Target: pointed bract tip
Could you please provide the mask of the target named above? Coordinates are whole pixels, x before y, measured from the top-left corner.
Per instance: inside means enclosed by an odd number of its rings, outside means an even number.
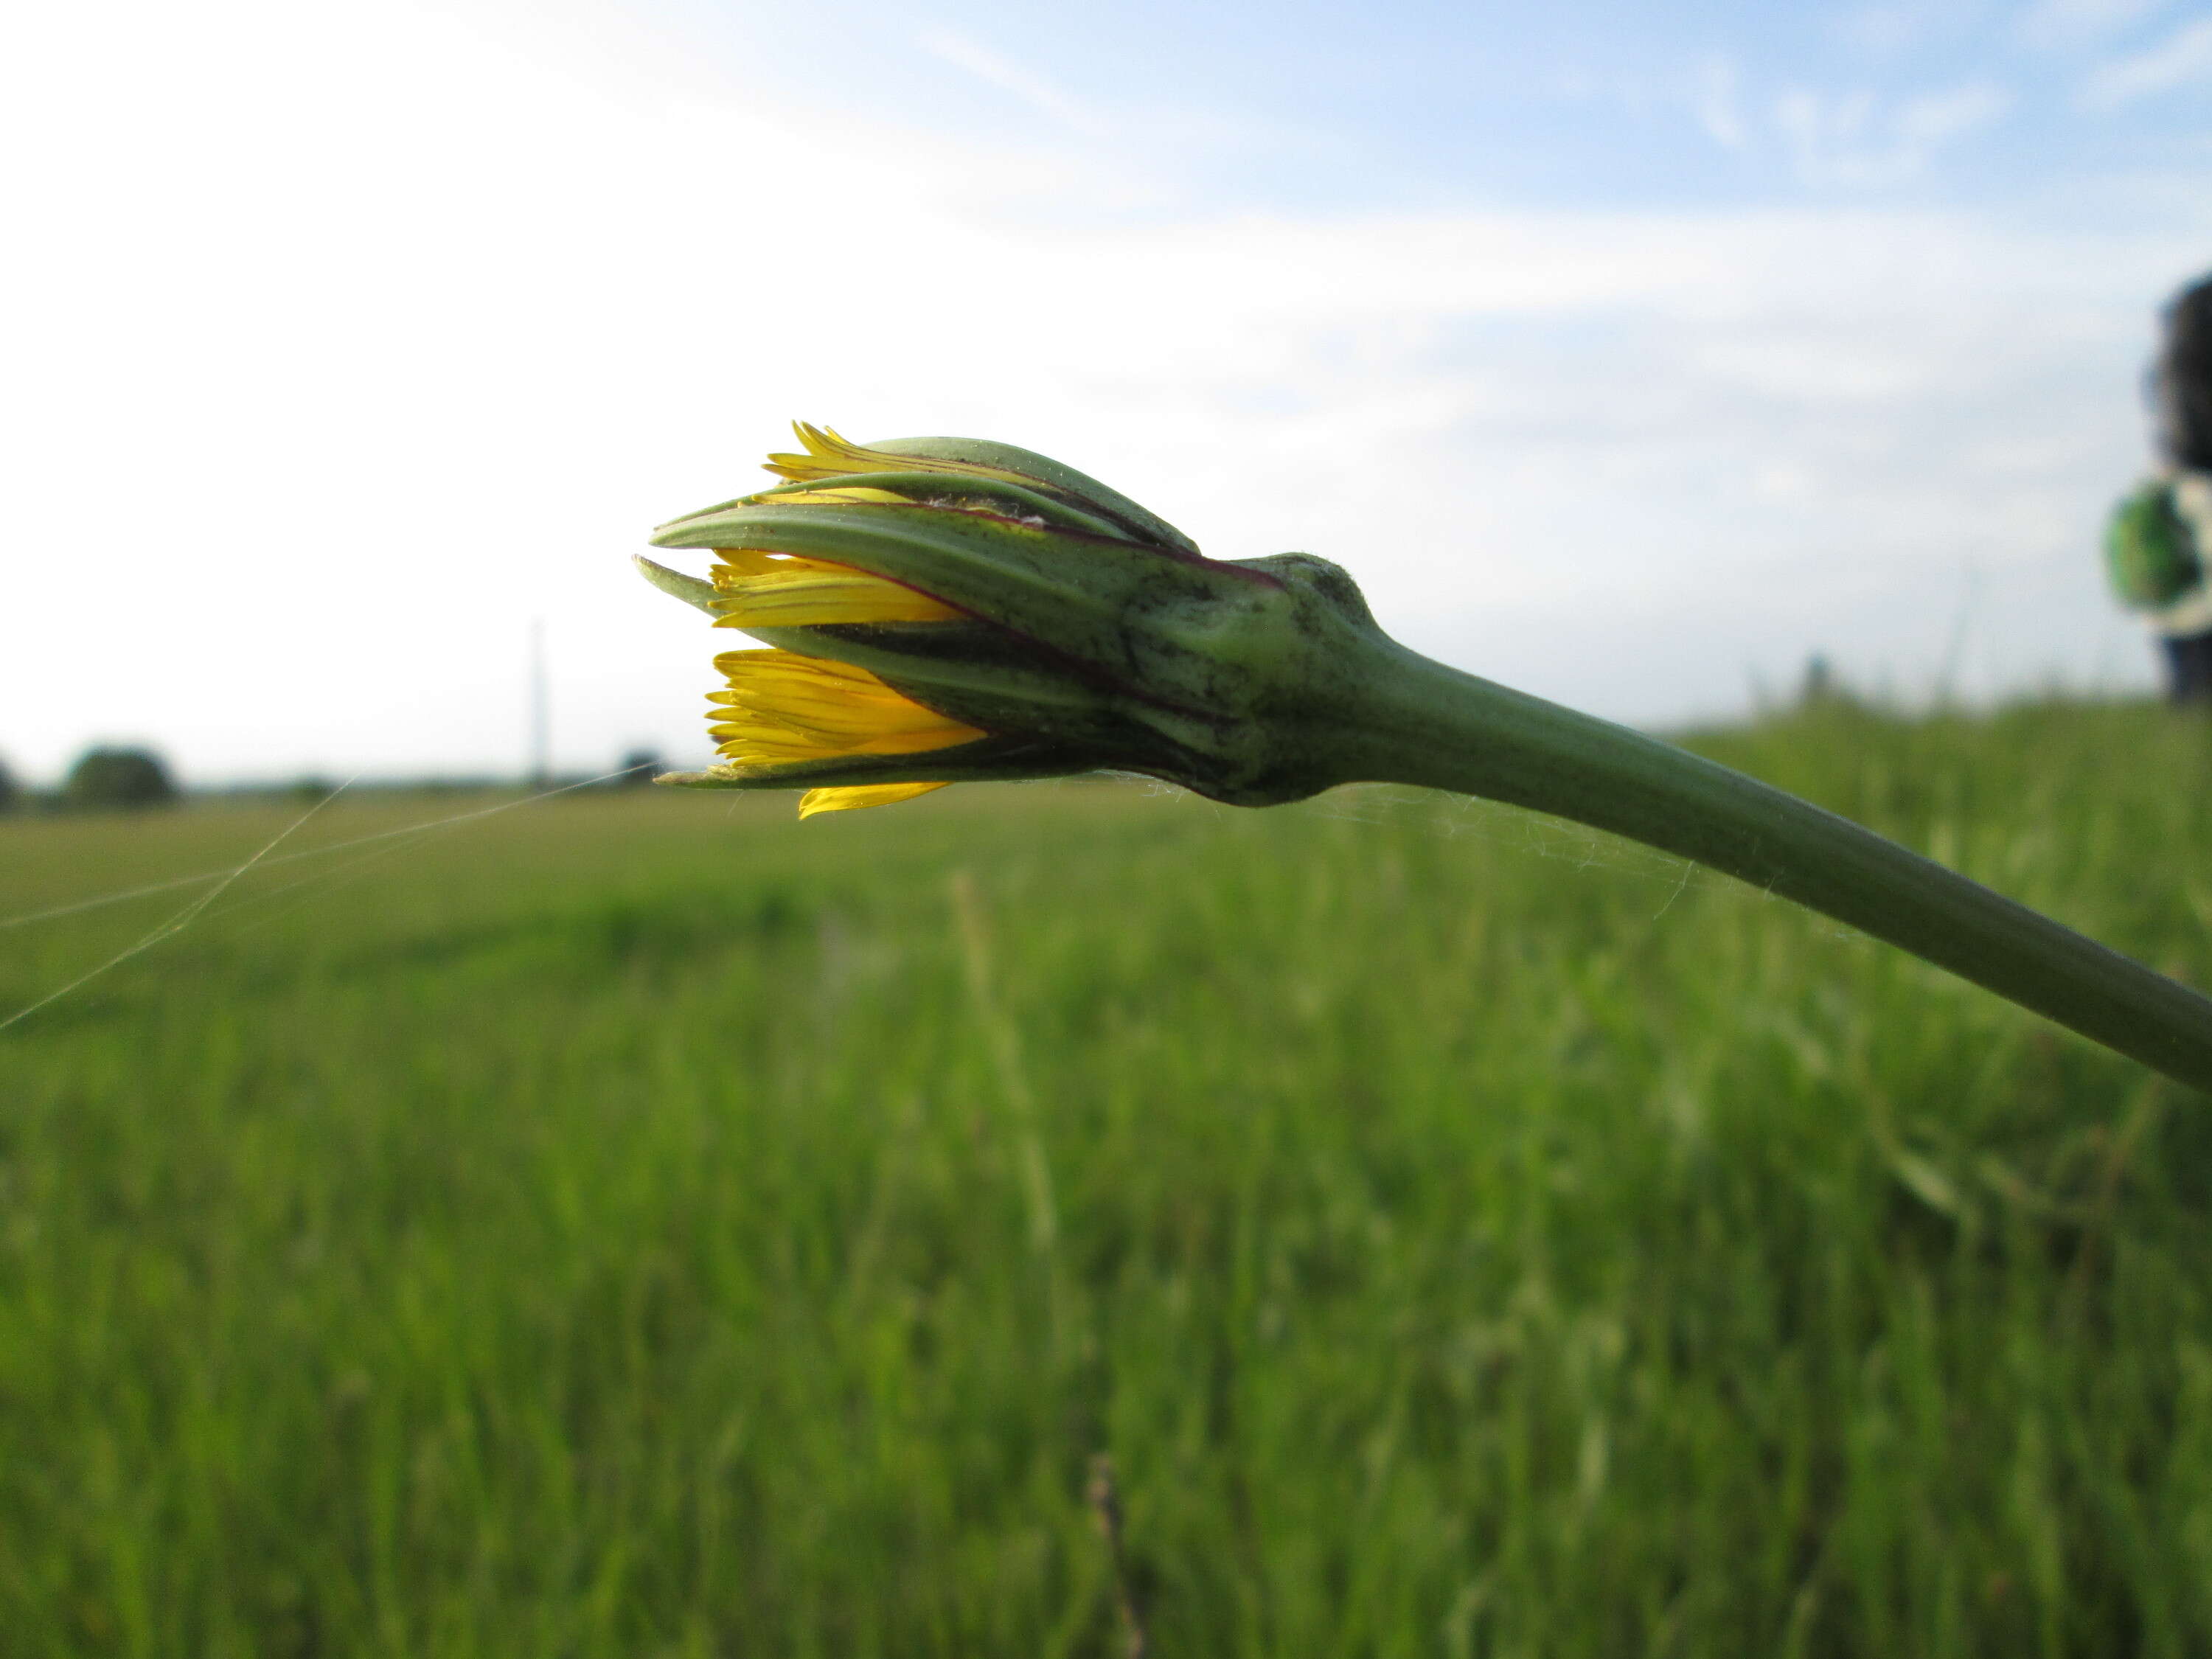
[[[654,587],[711,615],[718,614],[714,608],[718,593],[711,582],[671,569],[641,556],[634,556],[634,562],[641,575]]]

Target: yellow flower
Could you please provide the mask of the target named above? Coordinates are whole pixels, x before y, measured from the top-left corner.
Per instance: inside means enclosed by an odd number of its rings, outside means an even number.
[[[708,550],[714,561],[706,581],[640,560],[648,580],[772,647],[717,658],[729,686],[712,697],[720,765],[664,781],[695,787],[805,787],[800,815],[908,799],[952,781],[1046,777],[1098,769],[1143,772],[1220,799],[1255,804],[1308,793],[1321,785],[1299,749],[1296,715],[1328,683],[1316,669],[1342,629],[1373,629],[1347,578],[1308,555],[1231,563],[1206,559],[1189,538],[1133,501],[1046,456],[984,441],[928,437],[861,447],[828,429],[799,424],[800,451],[771,454],[766,468],[783,483],[663,525],[656,545]]]

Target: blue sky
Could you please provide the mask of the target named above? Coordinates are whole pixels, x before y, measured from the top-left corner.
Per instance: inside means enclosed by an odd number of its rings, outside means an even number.
[[[652,523],[741,489],[793,416],[871,439],[929,431],[991,436],[1056,453],[1151,504],[1224,557],[1306,547],[1350,567],[1395,633],[1454,664],[1614,717],[1661,726],[1736,713],[1818,652],[1901,696],[2149,684],[2148,648],[2102,593],[2093,549],[2102,511],[2147,463],[2138,389],[2158,302],[2212,262],[2212,6],[2097,0],[1867,8],[1000,6],[614,4],[613,0],[213,0],[191,9],[127,1],[19,14],[0,41],[0,133],[23,256],[0,268],[0,432],[20,480],[0,504],[0,757],[37,778],[93,738],[156,742],[195,779],[514,767],[523,753],[522,665],[534,619],[551,641],[559,760],[596,768],[634,742],[696,760],[712,640],[626,570]]]
[[[2049,0],[2026,5],[1936,3],[1917,6],[1279,4],[1263,8],[1151,3],[1086,8],[974,0],[927,9],[842,1],[810,9],[808,30],[748,30],[711,7],[668,13],[669,26],[794,78],[826,79],[838,100],[988,143],[1119,150],[1173,178],[1186,210],[1206,204],[1285,210],[1437,208],[1472,203],[1650,208],[1711,207],[1878,193],[1886,199],[1952,204],[2041,198],[2118,173],[2205,165],[2212,84],[2212,11],[2147,0]],[[821,76],[823,37],[836,41],[836,75]]]

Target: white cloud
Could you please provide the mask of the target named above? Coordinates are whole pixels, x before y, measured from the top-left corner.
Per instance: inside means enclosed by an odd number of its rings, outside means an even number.
[[[2068,51],[2105,39],[2164,9],[2168,0],[2035,0],[2019,18],[2016,33],[2029,46],[2046,51]]]
[[[2100,66],[2085,82],[2078,100],[2085,109],[2107,111],[2149,97],[2199,83],[2212,83],[2212,17],[2204,17],[2180,27],[2158,44],[2139,53],[2112,60]]]
[[[1881,55],[1896,55],[1917,43],[1925,33],[1930,21],[1924,5],[1916,8],[1880,5],[1862,7],[1842,14],[1832,26],[1834,34],[1844,43],[1861,51]]]
[[[925,48],[940,59],[1015,98],[1075,132],[1091,137],[1106,137],[1111,131],[1111,124],[1092,108],[1042,75],[994,50],[949,31],[933,30],[921,37]]]
[[[1900,107],[1894,125],[1900,143],[1923,155],[1944,143],[1990,125],[2006,114],[2013,101],[2009,93],[1989,82],[1978,82],[1909,100]]]
[[[1904,100],[1891,109],[1870,89],[1827,94],[1798,88],[1784,93],[1775,100],[1775,121],[1790,148],[1801,179],[1814,185],[1864,188],[1897,185],[1924,174],[1942,148],[2000,120],[2014,105],[2009,91],[1990,82],[1978,81]]]
[[[1744,148],[1748,137],[1738,101],[1738,74],[1734,61],[1723,58],[1708,58],[1698,72],[1693,108],[1699,127],[1717,143],[1730,150]]]

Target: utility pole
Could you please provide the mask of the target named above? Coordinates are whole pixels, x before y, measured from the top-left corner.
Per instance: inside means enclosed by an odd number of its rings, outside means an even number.
[[[530,751],[528,781],[532,787],[542,791],[550,787],[550,705],[544,619],[540,617],[532,620],[530,639],[528,697]]]

